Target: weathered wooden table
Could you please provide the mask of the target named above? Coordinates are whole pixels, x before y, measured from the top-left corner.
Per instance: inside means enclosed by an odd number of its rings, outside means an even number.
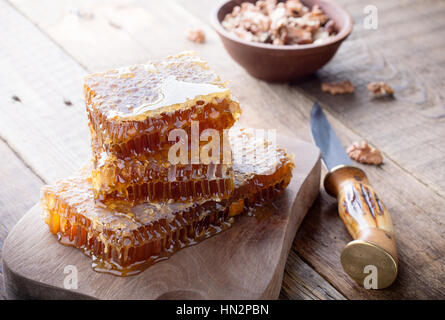
[[[319,197],[296,236],[293,248],[287,262],[281,297],[285,299],[350,299],[445,298],[445,97],[442,91],[445,85],[445,1],[392,1],[376,0],[379,21],[378,30],[366,30],[363,25],[365,3],[355,0],[339,1],[351,12],[356,24],[352,35],[343,45],[334,60],[308,81],[286,85],[272,85],[253,79],[231,60],[207,22],[216,2],[205,0],[133,1],[49,0],[0,0],[0,178],[0,248],[9,230],[27,210],[39,200],[39,187],[69,174],[89,159],[89,139],[81,91],[82,76],[88,72],[141,62],[189,49],[198,51],[224,79],[232,79],[230,86],[243,107],[242,123],[247,126],[262,128],[275,128],[286,134],[309,140],[308,116],[314,100],[320,101],[345,146],[355,140],[366,139],[384,153],[385,161],[381,167],[364,167],[392,215],[396,230],[400,261],[400,272],[397,282],[388,289],[379,291],[365,290],[350,280],[341,267],[339,258],[342,247],[351,239],[337,214],[336,202],[322,190]],[[320,81],[350,79],[357,87],[354,95],[330,96],[320,91]],[[396,89],[395,99],[372,100],[366,91],[367,82],[384,80]],[[193,26],[201,27],[206,33],[208,42],[203,45],[191,43],[185,38],[185,30]],[[250,123],[249,114],[262,113],[264,122]]]

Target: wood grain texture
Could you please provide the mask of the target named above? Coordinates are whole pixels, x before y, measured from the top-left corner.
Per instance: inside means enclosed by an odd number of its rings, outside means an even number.
[[[338,292],[333,286],[325,284],[325,280],[318,274],[313,272],[313,269],[309,267],[306,263],[304,263],[295,251],[291,251],[287,260],[286,266],[280,298],[282,299],[325,300],[343,300],[346,298]]]
[[[6,298],[6,296],[4,288],[4,283],[3,276],[0,272],[0,300],[5,300]]]
[[[400,264],[399,276],[393,286],[384,290],[365,290],[352,281],[343,271],[340,262],[340,254],[345,245],[352,239],[338,216],[337,201],[322,190],[319,197],[311,209],[295,239],[294,248],[312,267],[331,282],[334,287],[347,297],[355,299],[439,299],[444,297],[444,272],[445,259],[443,252],[445,245],[443,230],[444,213],[442,209],[444,205],[443,199],[426,186],[410,175],[392,161],[386,159],[381,167],[374,167],[357,164],[356,165],[366,171],[369,180],[382,199],[391,215],[394,225]],[[361,138],[328,113],[328,117],[341,141],[348,145],[351,141]],[[322,176],[327,172],[322,169]],[[428,237],[424,234],[428,229]],[[306,114],[309,118],[309,109]]]
[[[1,261],[3,243],[9,231],[29,208],[39,199],[39,190],[42,182],[14,153],[7,144],[0,140],[0,156],[1,179],[3,182],[0,188],[0,205],[1,209],[0,216],[0,259]],[[2,270],[0,265],[0,299],[4,294]]]
[[[116,65],[145,61],[151,58],[185,49],[194,49],[210,61],[211,66],[224,78],[234,80],[230,85],[245,111],[240,121],[247,126],[274,128],[286,134],[310,141],[308,125],[309,112],[315,97],[330,111],[329,117],[345,146],[354,140],[365,139],[384,151],[385,161],[382,167],[361,166],[392,214],[401,262],[399,278],[392,288],[377,292],[365,290],[357,286],[341,269],[339,257],[344,245],[351,240],[338,216],[336,201],[323,192],[308,215],[295,239],[294,248],[299,255],[346,297],[355,299],[398,298],[442,298],[444,294],[444,261],[443,208],[445,204],[443,187],[445,175],[442,163],[444,151],[443,104],[440,89],[444,85],[443,34],[443,3],[438,1],[374,1],[379,10],[379,29],[375,31],[362,30],[364,3],[355,0],[341,1],[351,12],[356,22],[355,30],[333,61],[307,82],[289,85],[270,85],[251,78],[229,58],[207,23],[213,5],[212,1],[127,1],[115,2],[14,0],[12,4],[90,72]],[[332,97],[320,91],[320,81],[350,79],[357,87],[354,95]],[[395,100],[375,100],[370,98],[365,88],[367,83],[376,80],[385,80],[396,88]],[[206,33],[208,41],[204,46],[188,42],[184,34],[188,26],[201,26]],[[293,286],[293,277],[298,277],[298,269],[288,264],[283,286]],[[56,132],[63,138],[63,130]],[[61,151],[58,156],[66,157]]]
[[[0,68],[9,76],[0,78],[0,135],[27,163],[37,174],[48,182],[52,182],[73,172],[89,159],[90,150],[89,143],[89,133],[87,128],[81,89],[83,69],[42,33],[27,19],[4,1],[0,1],[0,15],[2,22],[0,26],[0,34],[5,44],[0,53]]]
[[[61,50],[65,50],[85,68],[91,72],[116,66],[139,62],[184,50],[192,49],[197,51],[210,61],[211,66],[225,78],[237,80],[238,87],[235,94],[244,101],[242,123],[247,126],[279,129],[281,133],[297,137],[306,129],[296,130],[280,125],[281,118],[286,112],[286,108],[268,85],[252,79],[236,66],[222,50],[215,50],[220,44],[215,34],[209,39],[215,47],[200,46],[189,42],[185,38],[183,30],[164,46],[153,47],[152,43],[167,40],[163,32],[150,33],[151,37],[145,42],[144,51],[141,53],[138,37],[143,39],[147,29],[157,25],[156,30],[170,30],[169,24],[177,27],[181,25],[181,17],[185,16],[189,24],[198,22],[196,17],[173,3],[174,16],[166,13],[173,9],[165,11],[163,7],[147,10],[130,2],[108,2],[98,1],[54,2],[50,1],[34,2],[14,1],[10,3],[31,19],[31,24],[11,7],[5,6],[0,14],[11,15],[11,23],[18,23],[17,32],[24,30],[20,35],[22,43],[27,43],[30,51],[37,50],[43,46],[48,51],[54,51],[62,57],[47,62],[39,57],[35,64],[43,64],[44,72],[33,69],[29,71],[41,75],[40,81],[47,86],[47,91],[53,88],[55,92],[66,92],[63,99],[73,102],[72,109],[75,115],[65,110],[60,114],[60,108],[66,107],[57,103],[46,104],[44,113],[29,107],[28,111],[35,119],[45,115],[41,122],[29,122],[25,119],[26,124],[45,133],[45,140],[37,133],[31,137],[38,150],[32,156],[17,138],[10,141],[19,152],[23,150],[41,176],[50,182],[72,172],[73,168],[83,162],[88,152],[88,134],[84,125],[82,98],[77,92],[79,84],[75,78],[81,77],[83,73],[72,59],[64,55]],[[319,276],[308,266],[300,266],[320,282],[313,288],[317,291],[320,287],[333,290],[329,283]],[[247,98],[242,88],[253,84],[255,89],[266,91],[266,95],[250,94]],[[45,74],[54,74],[65,82],[63,88],[54,85],[54,81],[47,81]],[[8,53],[15,56],[17,61],[25,61],[30,58],[23,55],[21,50],[16,48]],[[31,28],[32,22],[48,34],[62,49],[43,37],[35,27]],[[35,101],[32,90],[20,95],[22,100]],[[25,34],[39,39],[39,42],[28,43],[24,38]],[[270,105],[280,105],[281,113],[269,108]],[[261,105],[261,110],[267,113],[257,113],[256,105]],[[64,65],[71,71],[72,76],[66,75]],[[14,130],[10,133],[8,127],[6,135],[14,137]],[[13,121],[20,123],[22,118],[16,117]],[[50,135],[57,137],[56,142],[50,139]],[[292,119],[300,124],[304,119]],[[46,127],[51,127],[50,132],[46,133]],[[210,27],[205,30],[210,33]],[[207,48],[204,54],[202,48]],[[230,88],[236,88],[233,83]],[[317,296],[311,295],[305,298]],[[52,156],[47,155],[49,151]]]
[[[444,66],[445,34],[443,27],[445,12],[445,3],[435,0],[392,2],[381,0],[372,2],[379,10],[378,30],[366,30],[363,26],[363,4],[358,1],[345,1],[346,8],[350,10],[356,21],[354,32],[331,63],[308,81],[301,84],[301,88],[324,103],[334,115],[349,127],[368,139],[397,164],[441,196],[445,198],[445,169],[443,165],[443,156],[445,152],[445,98],[442,93],[445,82]],[[326,81],[335,81],[348,79],[357,86],[355,94],[335,97],[320,91],[320,83]],[[394,99],[373,99],[366,89],[367,84],[373,81],[385,81],[395,89]]]
[[[364,133],[362,129],[358,126],[351,127],[355,123],[351,123],[347,117],[354,113],[358,106],[364,110],[362,101],[366,101],[368,109],[361,112],[357,117],[357,123],[362,125],[367,124],[370,131],[374,134],[387,134],[389,130],[393,133],[388,136],[388,142],[391,148],[397,148],[407,145],[411,145],[411,152],[399,155],[405,161],[411,157],[417,158],[421,157],[428,161],[433,157],[437,157],[441,158],[441,152],[437,152],[436,148],[429,151],[425,150],[425,146],[418,145],[419,141],[412,141],[412,134],[396,134],[397,127],[403,124],[397,118],[401,112],[394,111],[393,116],[388,118],[385,107],[388,108],[391,101],[377,101],[370,99],[365,87],[367,81],[376,80],[376,78],[373,79],[361,78],[364,70],[372,69],[369,64],[364,66],[363,69],[357,68],[357,64],[349,65],[354,59],[354,49],[358,48],[352,37],[353,41],[347,41],[335,59],[336,63],[330,63],[327,68],[341,66],[348,68],[340,74],[338,68],[332,73],[341,78],[355,79],[358,82],[362,81],[362,85],[356,94],[357,98],[352,98],[347,96],[341,97],[332,97],[328,95],[320,93],[320,79],[315,83],[304,83],[293,85],[286,87],[281,85],[277,90],[277,94],[288,100],[289,104],[297,99],[298,94],[303,94],[312,100],[316,97],[320,99],[325,98],[329,99],[327,106],[337,106],[342,108],[338,114],[343,123],[347,123],[347,127],[341,125],[338,129],[343,136],[346,145],[356,139],[367,138],[372,137],[371,133]],[[441,220],[444,216],[441,212],[440,207],[444,205],[443,198],[436,195],[434,191],[424,186],[424,181],[419,182],[416,178],[426,170],[431,170],[437,178],[444,176],[443,171],[443,167],[437,168],[434,167],[422,168],[413,176],[406,174],[404,167],[400,167],[400,161],[392,156],[390,151],[386,154],[387,163],[381,168],[370,168],[363,166],[367,172],[371,171],[381,183],[376,188],[380,194],[384,194],[384,199],[393,198],[393,203],[390,211],[398,210],[398,216],[403,214],[403,219],[409,221],[409,227],[404,227],[398,232],[402,234],[406,231],[407,235],[402,244],[409,253],[407,259],[409,263],[413,263],[411,260],[414,253],[419,254],[423,250],[433,254],[432,263],[437,259],[443,260],[444,243],[443,238],[440,234]],[[382,294],[376,294],[369,292],[357,292],[345,291],[344,285],[335,286],[343,293],[348,292],[347,296],[354,297],[411,297],[428,295],[437,298],[442,296],[441,291],[443,286],[434,274],[436,270],[442,272],[442,267],[437,264],[429,270],[423,270],[414,274],[403,274],[403,283],[413,281],[408,290],[404,285],[393,292],[387,291]],[[334,257],[333,252],[340,252],[343,246],[348,240],[347,236],[344,242],[338,247],[338,251],[328,247],[323,251],[324,257],[313,252],[321,247],[320,243],[326,243],[327,234],[317,233],[317,241],[311,241],[307,246],[307,250],[303,255],[310,262],[314,262],[317,272],[322,265],[323,267],[323,275],[329,279],[339,279],[332,274],[329,265],[325,262],[329,261],[334,262],[336,257]],[[424,230],[421,226],[418,207],[423,208],[421,214],[432,217],[432,224],[435,231],[431,237],[434,244],[433,249],[430,242],[419,239],[419,244],[413,246],[411,240],[417,236],[411,236],[414,228],[415,234],[421,238]],[[417,123],[415,136],[418,131],[427,131],[429,126],[424,124],[421,116],[417,115],[413,116],[411,112],[405,112],[406,116],[411,118],[410,123]],[[321,224],[325,224],[327,229],[329,227],[331,238],[336,236],[343,227],[340,222],[338,229],[332,228],[329,224],[330,222],[317,220],[313,223]],[[379,9],[383,10],[390,9],[396,12],[398,6],[391,3],[382,4],[380,1],[377,5]],[[354,6],[353,15],[361,22],[361,11],[364,7],[357,2]],[[410,17],[416,19],[415,9],[419,7],[420,1],[417,5],[404,7],[405,11],[410,11]],[[409,267],[410,271],[414,271],[419,264],[423,267],[427,266],[426,257],[422,257],[420,261]],[[423,292],[415,292],[413,289],[418,285],[414,283],[419,281],[418,276],[421,277]],[[372,60],[374,57],[371,52],[369,55],[362,54],[362,60]],[[393,31],[389,32],[374,32],[382,37],[388,34],[395,36]],[[434,126],[436,132],[443,132],[443,128],[439,124]],[[323,196],[319,198],[327,203],[332,204],[332,200]],[[336,219],[336,206],[332,206],[330,210]],[[432,290],[429,290],[428,285],[429,280],[435,283]],[[404,108],[405,101],[400,102],[396,99],[395,103]],[[313,237],[314,228],[306,233],[308,236]],[[411,202],[411,206],[407,211],[405,201]],[[438,144],[443,145],[443,139],[435,139]],[[429,19],[428,15],[423,15],[419,17],[424,20]],[[422,138],[426,137],[430,134],[418,133]],[[340,265],[337,264],[333,267],[341,271]],[[431,8],[422,7],[423,11],[427,10],[431,12]],[[417,153],[420,147],[426,153]],[[304,241],[308,240],[300,237],[301,232],[296,236]],[[319,74],[319,78],[321,78],[326,67]],[[308,112],[309,105],[301,112]],[[366,41],[367,37],[362,37],[361,43]],[[383,76],[387,70],[382,70],[381,76]],[[379,116],[378,121],[375,121],[374,116]],[[392,46],[388,46],[388,51],[392,50]],[[379,147],[378,142],[371,141]],[[416,73],[422,71],[415,68]],[[374,47],[380,47],[376,42]],[[312,215],[310,214],[307,219],[311,219]],[[384,55],[379,57],[384,60]],[[398,140],[391,138],[395,136]],[[387,7],[392,4],[392,8]],[[439,14],[435,18],[439,19]],[[413,23],[411,28],[415,28]],[[434,81],[429,82],[434,85]],[[360,135],[355,134],[360,131]],[[419,66],[415,63],[414,67]],[[387,168],[390,164],[391,169]],[[399,185],[394,183],[396,180]],[[413,66],[412,62],[409,66]],[[395,128],[393,132],[391,128]],[[423,226],[428,228],[428,225]],[[395,162],[391,161],[393,158]],[[401,188],[402,185],[406,187]],[[299,252],[303,253],[300,249]]]
[[[280,291],[285,264],[295,233],[319,191],[320,171],[320,151],[310,143],[291,141],[286,145],[289,152],[297,155],[292,179],[288,187],[272,206],[263,208],[268,211],[263,218],[240,216],[232,228],[220,234],[191,247],[182,250],[167,260],[157,263],[138,275],[129,277],[120,277],[94,272],[91,267],[91,259],[83,255],[79,250],[59,244],[55,236],[50,234],[40,215],[40,209],[37,204],[26,214],[12,230],[5,242],[3,262],[5,270],[7,295],[11,298],[41,298],[46,299],[75,298],[124,299],[168,299],[183,298],[206,299],[277,299]],[[78,290],[64,290],[64,268],[68,265],[76,266],[78,273]]]
[[[419,172],[414,174],[401,166],[400,161],[406,161],[411,157],[429,159],[434,158],[442,158],[443,152],[438,152],[435,147],[428,151],[422,144],[423,154],[417,153],[420,147],[421,141],[412,141],[412,136],[418,134],[423,138],[432,134],[422,132],[429,130],[429,124],[423,124],[424,116],[407,112],[403,117],[410,117],[410,122],[419,125],[398,134],[397,128],[404,124],[398,118],[406,101],[371,100],[365,89],[367,82],[378,78],[362,78],[362,74],[373,69],[370,65],[353,64],[355,57],[354,51],[358,46],[354,30],[351,40],[346,41],[336,57],[310,81],[285,86],[277,85],[267,85],[281,101],[273,105],[273,111],[282,116],[281,125],[290,128],[295,128],[300,136],[309,139],[308,118],[314,99],[320,99],[336,118],[330,116],[337,133],[346,146],[354,140],[367,139],[379,148],[384,148],[385,164],[380,167],[360,166],[368,175],[372,183],[393,216],[401,261],[399,278],[391,288],[380,291],[369,291],[359,287],[344,273],[340,264],[340,252],[351,239],[338,216],[336,199],[331,198],[323,191],[305,220],[294,244],[297,252],[341,293],[352,299],[442,298],[445,292],[443,275],[445,256],[445,243],[442,231],[444,215],[442,209],[445,204],[444,198],[419,178],[422,173],[429,170],[441,180],[445,176],[443,167],[419,167]],[[350,79],[362,84],[353,96],[330,96],[320,92],[320,82],[326,69],[335,68],[333,74],[338,78]],[[430,17],[423,12],[435,12],[432,8],[423,7],[420,1],[404,6],[403,11],[410,19],[421,19],[423,24]],[[199,3],[182,0],[181,3],[205,22],[213,7],[211,3],[203,1]],[[362,20],[363,4],[355,1],[344,2],[359,25]],[[381,17],[387,9],[390,15],[399,11],[400,3],[378,1],[377,5]],[[398,158],[394,158],[389,148],[398,148],[402,146],[410,146],[410,153],[400,153]],[[388,148],[385,148],[372,138],[377,134],[387,135]],[[384,32],[374,31],[374,37],[378,33],[381,39],[387,36],[397,37],[393,30]],[[365,61],[372,61],[376,56],[371,52],[365,52],[360,58]],[[405,67],[412,66],[411,74],[423,73],[418,64],[411,63]],[[389,117],[388,113],[390,103],[395,102],[400,108]],[[350,118],[358,108],[362,110],[353,123]],[[445,132],[441,124],[435,124],[435,133]],[[388,69],[382,68],[374,71],[383,77]],[[359,45],[366,42],[369,36],[361,34]],[[416,10],[422,6],[423,15],[417,16]],[[443,139],[435,139],[436,144],[443,145]],[[434,15],[437,26],[441,15]],[[369,133],[362,130],[362,125],[367,125]],[[424,230],[432,230],[429,234],[426,240]],[[263,112],[263,106],[260,104],[255,107]],[[380,62],[385,60],[385,56],[381,53]],[[435,87],[434,81],[430,81],[427,86],[431,85]],[[374,47],[380,48],[380,44],[376,41]],[[391,51],[393,46],[388,45],[386,50]],[[362,107],[365,100],[369,108]],[[341,112],[335,112],[335,107],[340,108]],[[416,27],[413,23],[410,30]],[[399,29],[399,33],[406,31]],[[405,94],[410,92],[409,87]]]

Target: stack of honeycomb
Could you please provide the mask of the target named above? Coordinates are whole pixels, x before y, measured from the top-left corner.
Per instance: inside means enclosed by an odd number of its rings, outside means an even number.
[[[241,113],[239,104],[231,98],[230,92],[222,82],[195,53],[186,52],[151,63],[112,70],[87,76],[84,85],[86,107],[89,120],[93,158],[91,162],[74,175],[42,188],[41,203],[44,219],[51,233],[57,234],[61,243],[79,248],[92,258],[94,270],[120,275],[136,274],[156,262],[167,258],[180,249],[193,244],[224,230],[233,224],[236,216],[252,207],[274,199],[289,183],[292,175],[293,162],[283,149],[276,148],[271,140],[259,138],[249,130],[234,126]],[[179,144],[185,150],[180,162],[171,161],[177,154],[170,151]],[[181,130],[188,141],[169,137],[176,130]],[[219,141],[218,152],[207,147],[214,139]],[[211,139],[201,139],[207,132],[212,132]],[[208,162],[201,155],[210,154]]]

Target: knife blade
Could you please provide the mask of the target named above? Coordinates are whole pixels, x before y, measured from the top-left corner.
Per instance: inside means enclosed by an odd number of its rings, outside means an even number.
[[[310,119],[311,132],[315,143],[320,149],[323,161],[329,171],[324,179],[324,187],[328,194],[337,198],[339,215],[354,240],[348,243],[343,250],[340,257],[342,266],[348,275],[366,288],[380,289],[388,287],[395,281],[398,271],[398,263],[397,252],[392,221],[388,211],[370,184],[364,171],[357,167],[353,166],[340,141],[321,108],[319,104],[315,103],[312,109]],[[374,275],[368,275],[373,272],[377,273]]]
[[[350,159],[344,150],[342,145],[335,132],[332,128],[320,106],[316,101],[311,111],[310,122],[311,132],[316,145],[320,148],[323,161],[328,170],[330,170],[339,165],[352,165]]]

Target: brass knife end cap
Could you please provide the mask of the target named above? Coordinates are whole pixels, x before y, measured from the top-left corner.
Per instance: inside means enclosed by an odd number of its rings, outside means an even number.
[[[382,289],[388,287],[395,281],[398,271],[397,261],[385,250],[378,246],[363,240],[354,240],[347,244],[343,250],[341,256],[341,263],[345,272],[359,284],[365,287],[365,278],[369,276],[370,277],[370,285],[372,289],[372,273],[375,272],[377,281],[376,285],[376,289]]]

